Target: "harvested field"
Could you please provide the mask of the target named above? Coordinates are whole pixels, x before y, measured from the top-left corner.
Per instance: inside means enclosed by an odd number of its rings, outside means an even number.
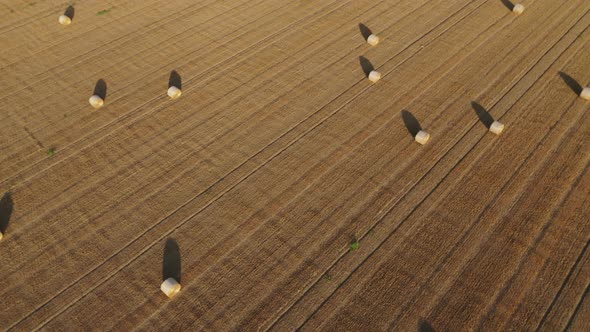
[[[5,235],[0,242],[0,330],[30,331],[143,330],[331,330],[335,331],[590,330],[590,102],[577,96],[590,81],[590,0],[523,0],[526,11],[516,16],[507,0],[175,0],[169,1],[79,0],[64,14],[70,2],[7,0],[0,4],[0,118],[0,230]],[[183,288],[171,299],[160,290],[160,284],[172,276]],[[506,126],[499,136],[487,130],[496,119]],[[431,135],[424,146],[413,140],[420,129]],[[105,103],[95,110],[88,102],[94,94]],[[374,47],[365,40],[371,32],[380,38]],[[372,69],[382,74],[377,83],[368,80]],[[59,25],[59,15],[72,17],[70,25]]]

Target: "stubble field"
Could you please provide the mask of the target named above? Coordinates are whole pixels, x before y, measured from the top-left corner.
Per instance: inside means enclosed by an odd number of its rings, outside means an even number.
[[[77,0],[72,25],[62,27],[57,21],[69,2],[8,0],[0,5],[0,195],[1,229],[5,236],[0,243],[0,330],[290,330],[377,331],[537,330],[590,330],[590,143],[590,102],[576,96],[590,81],[590,2],[586,0],[522,0],[527,10],[517,17],[506,0],[227,0],[121,1]],[[172,272],[183,286],[176,298],[168,299],[159,289],[162,279]],[[105,107],[94,109],[87,103],[99,79],[106,83]],[[166,94],[172,70],[180,75],[183,95],[173,101]],[[382,39],[377,46],[367,45],[358,24],[363,24]],[[431,134],[429,143],[419,146],[411,135],[421,128]],[[490,119],[505,123],[505,131],[498,137],[487,130]],[[371,67],[383,74],[380,81],[371,84],[366,75]]]

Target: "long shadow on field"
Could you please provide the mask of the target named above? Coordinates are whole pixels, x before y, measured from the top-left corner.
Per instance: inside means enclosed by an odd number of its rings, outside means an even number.
[[[402,110],[402,117],[405,125],[407,129],[412,136],[413,137],[415,137],[422,128],[419,122],[414,115],[410,112],[406,110]]]
[[[471,104],[476,114],[481,122],[485,126],[489,129],[494,121],[494,119],[490,114],[483,106],[478,103],[474,101],[473,100]]]
[[[75,13],[75,8],[71,5],[69,6],[68,6],[64,13],[64,15],[68,17],[72,20],[73,20]]]
[[[102,79],[99,79],[96,84],[94,90],[94,95],[96,95],[100,97],[104,100],[106,100],[107,92],[107,86],[106,82]]]
[[[501,1],[504,5],[505,6],[511,11],[512,11],[515,5],[510,1],[508,0],[501,0]]]
[[[182,79],[181,77],[176,70],[172,70],[170,74],[168,86],[168,88],[173,87],[171,86],[177,87],[177,88],[182,90]]]
[[[563,72],[560,71],[559,74],[562,79],[572,90],[576,95],[580,95],[583,89],[583,87],[573,78],[567,74]]]
[[[361,23],[359,23],[359,29],[361,33],[361,34],[365,40],[365,42],[368,38],[372,33],[372,32],[365,24]]]
[[[165,245],[163,257],[162,280],[165,280],[171,277],[180,283],[181,281],[181,261],[180,250],[178,244],[176,240],[169,238]]]
[[[8,228],[11,216],[13,211],[14,205],[10,192],[6,192],[0,200],[0,231],[3,235]]]
[[[368,77],[372,70],[373,71],[374,70],[374,66],[372,64],[368,59],[363,56],[360,56],[359,59],[360,64],[366,77]]]
[[[435,332],[434,328],[425,320],[423,319],[419,321],[418,327],[418,331],[421,332]]]

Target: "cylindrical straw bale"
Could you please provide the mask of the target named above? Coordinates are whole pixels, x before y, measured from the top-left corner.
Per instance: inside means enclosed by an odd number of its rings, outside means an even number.
[[[163,293],[170,298],[172,298],[180,291],[181,287],[181,285],[173,278],[171,277],[167,279],[162,283],[160,288]]]

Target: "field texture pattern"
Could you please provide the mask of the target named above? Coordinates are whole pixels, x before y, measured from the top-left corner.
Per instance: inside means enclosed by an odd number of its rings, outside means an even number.
[[[57,0],[2,0],[0,6],[0,229],[4,236],[0,243],[0,331],[170,330],[435,331],[563,330],[590,331],[590,102],[577,96],[590,81],[590,0],[522,0],[525,12],[516,16],[508,0],[77,0],[68,11],[73,23],[64,27],[57,21],[72,2]],[[159,290],[163,279],[171,276],[183,284],[180,292],[170,300]],[[426,145],[417,144],[413,137],[420,128],[432,136]],[[87,101],[95,93],[104,98],[104,107],[94,110]],[[166,96],[170,84],[183,90],[178,100]],[[506,125],[500,136],[487,129],[496,120]],[[367,77],[372,68],[383,75],[375,84]],[[365,39],[371,32],[381,38],[373,47]]]

